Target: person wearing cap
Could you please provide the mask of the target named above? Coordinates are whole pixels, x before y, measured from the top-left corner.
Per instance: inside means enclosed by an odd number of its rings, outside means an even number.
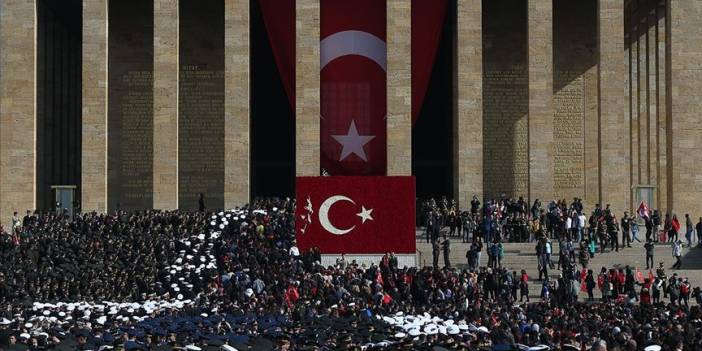
[[[443,240],[441,241],[441,245],[443,253],[444,259],[444,267],[447,268],[451,268],[450,259],[450,241],[448,237],[447,237],[445,233],[443,236]]]
[[[439,239],[435,240],[432,240],[432,265],[436,270],[438,267],[439,258],[440,252],[440,244],[438,240]]]
[[[92,345],[94,344],[88,342],[88,338],[90,335],[90,331],[89,331],[85,329],[80,329],[76,335],[76,349],[79,350],[91,350],[95,349],[95,345]]]
[[[628,213],[626,210],[621,220],[621,226],[620,226],[622,233],[622,247],[631,247],[630,226],[631,226],[632,218],[630,218]]]
[[[668,279],[665,269],[664,264],[664,262],[659,262],[659,266],[656,270],[656,276],[661,280],[662,284],[663,298],[667,298],[668,291],[667,287]]]

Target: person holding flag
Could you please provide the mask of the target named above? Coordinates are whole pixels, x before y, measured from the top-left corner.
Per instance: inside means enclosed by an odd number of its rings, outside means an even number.
[[[637,210],[637,213],[641,218],[646,219],[650,219],[650,215],[651,213],[650,209],[644,201],[642,201],[639,206]]]
[[[651,234],[653,226],[653,222],[651,216],[651,210],[643,200],[639,206],[637,210],[637,214],[644,220],[646,228],[646,242],[651,238]],[[632,234],[634,234],[634,238],[638,240],[635,235],[638,234],[638,223],[636,226],[636,232]],[[634,228],[632,228],[633,233]],[[634,222],[636,221],[631,221]]]

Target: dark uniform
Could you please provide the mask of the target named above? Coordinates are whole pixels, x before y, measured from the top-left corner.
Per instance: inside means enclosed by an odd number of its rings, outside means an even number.
[[[450,241],[448,238],[444,238],[442,244],[444,259],[444,264],[446,268],[450,268],[451,267],[450,262]]]

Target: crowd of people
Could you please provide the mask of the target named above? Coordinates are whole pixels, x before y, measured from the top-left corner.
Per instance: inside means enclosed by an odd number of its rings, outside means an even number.
[[[675,214],[666,213],[663,218],[657,209],[645,216],[641,216],[640,221],[626,211],[620,222],[608,205],[602,209],[598,203],[588,216],[581,198],[574,198],[570,203],[566,199],[550,201],[545,208],[540,200],[536,199],[531,206],[521,197],[517,199],[506,197],[488,200],[484,204],[474,195],[467,210],[459,209],[455,200],[448,200],[445,196],[438,200],[432,198],[418,202],[418,225],[424,228],[426,241],[430,243],[440,237],[440,232],[445,229],[449,237],[458,237],[465,243],[479,238],[484,242],[491,242],[495,240],[502,242],[533,242],[541,236],[557,239],[571,238],[576,243],[591,236],[603,247],[610,245],[619,245],[619,240],[609,240],[615,236],[621,236],[622,245],[629,245],[633,241],[651,240],[656,243],[660,240],[672,243],[680,240],[681,223]],[[690,215],[686,213],[684,238],[687,247],[702,246],[702,216],[696,224]],[[643,238],[640,235],[639,221],[643,222],[645,232]],[[693,242],[696,235],[698,242]]]
[[[675,274],[668,278],[662,266],[656,277],[640,279],[633,269],[605,269],[596,275],[589,269],[577,269],[572,259],[560,262],[562,274],[556,279],[543,278],[540,298],[530,300],[528,285],[537,283],[524,272],[507,271],[497,258],[486,267],[476,264],[463,270],[453,267],[400,267],[392,254],[385,255],[378,263],[363,264],[340,257],[334,266],[322,266],[319,250],[300,251],[295,242],[294,199],[265,199],[244,207],[216,213],[171,211],[119,212],[108,214],[85,213],[74,216],[29,213],[0,234],[0,349],[40,350],[45,349],[74,350],[122,349],[133,350],[373,350],[380,349],[427,350],[437,347],[452,350],[496,349],[618,350],[677,350],[702,348],[702,310],[688,300],[702,301],[700,291]],[[548,224],[541,239],[569,236],[558,227]],[[515,201],[516,217],[530,218],[523,201]],[[500,243],[506,232],[501,229],[484,235]],[[579,290],[588,291],[591,301],[578,301]],[[593,290],[601,290],[601,299],[594,301]],[[650,299],[645,298],[644,291],[652,291]],[[572,231],[571,239],[577,239],[578,231]],[[655,297],[656,288],[665,298]]]
[[[475,195],[471,202],[469,211],[458,211],[455,201],[444,198],[438,201],[431,199],[422,202],[419,206],[427,242],[433,245],[433,265],[437,267],[442,249],[444,253],[444,265],[449,267],[450,237],[460,237],[463,243],[471,243],[466,255],[467,262],[471,271],[477,270],[483,248],[487,254],[489,268],[499,267],[504,254],[503,242],[535,242],[539,276],[548,276],[548,270],[554,268],[554,258],[556,256],[559,268],[564,262],[578,263],[585,269],[598,250],[602,253],[609,249],[617,252],[622,248],[631,247],[632,242],[645,242],[647,269],[653,269],[653,244],[661,242],[670,242],[673,256],[677,259],[674,268],[681,268],[682,249],[685,244],[678,235],[682,227],[676,215],[667,213],[662,221],[659,210],[650,211],[647,207],[641,209],[641,213],[631,216],[627,211],[619,220],[608,204],[603,209],[597,203],[588,218],[581,199],[575,198],[569,204],[565,199],[551,202],[544,208],[537,198],[529,209],[525,200],[521,196],[517,200],[505,197],[499,200],[489,200],[483,206]],[[685,238],[687,247],[702,246],[702,216],[697,224],[693,224],[690,215],[685,214]],[[640,238],[639,220],[644,224],[645,234]],[[693,243],[695,235],[699,242]],[[559,250],[555,249],[557,242]]]

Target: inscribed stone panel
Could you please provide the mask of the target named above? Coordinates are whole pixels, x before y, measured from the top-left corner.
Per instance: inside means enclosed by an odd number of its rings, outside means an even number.
[[[180,5],[180,27],[179,124],[179,182],[179,209],[190,210],[198,208],[198,197],[200,193],[204,194],[207,210],[222,208],[224,203],[224,17],[224,0],[195,1],[191,0],[181,0]]]
[[[528,152],[528,94],[527,37],[526,28],[527,12],[526,1],[483,1],[483,102],[484,168],[483,175],[484,193],[486,197],[494,197],[504,194],[508,196],[526,196],[528,192],[529,157]]]
[[[109,5],[108,104],[108,208],[128,210],[148,209],[152,207],[153,143],[153,1],[126,0],[124,1],[111,1]]]

